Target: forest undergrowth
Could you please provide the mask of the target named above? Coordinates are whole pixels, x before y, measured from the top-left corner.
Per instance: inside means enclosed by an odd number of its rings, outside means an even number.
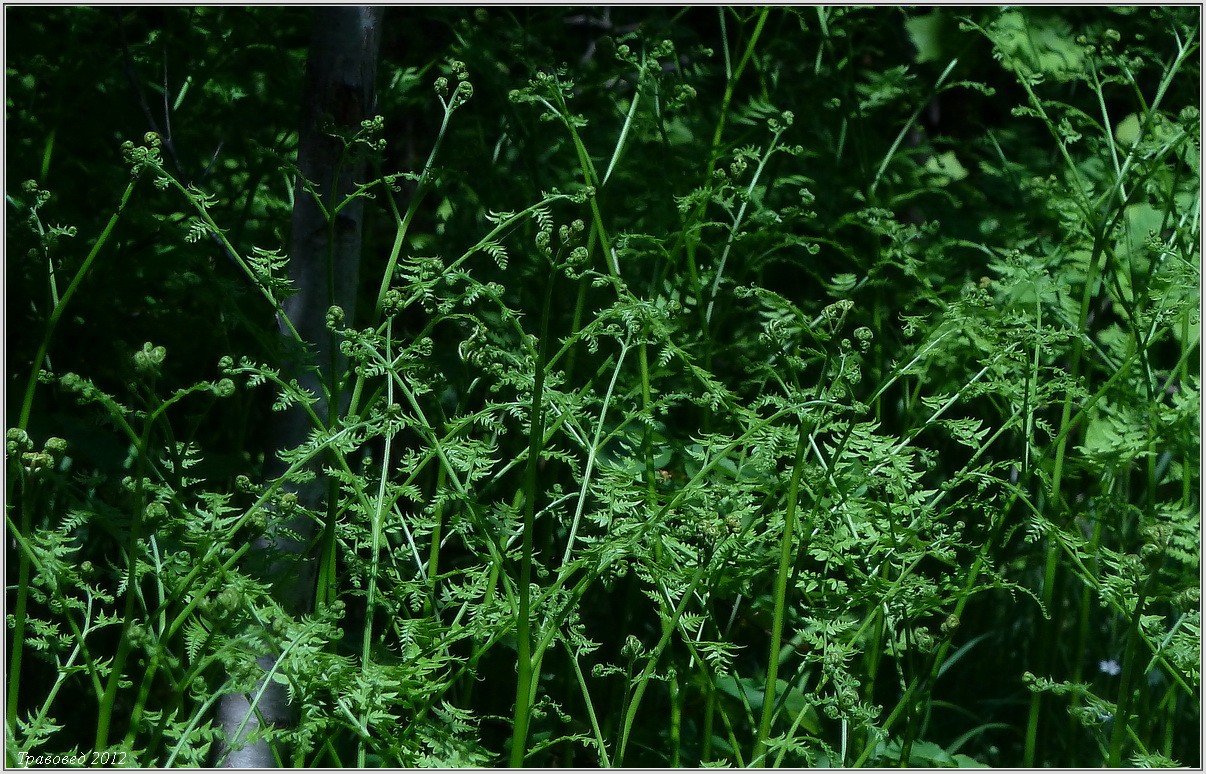
[[[374,115],[340,137],[346,160],[372,170],[350,195],[323,209],[333,234],[353,201],[366,211],[358,298],[324,318],[338,368],[304,386],[285,364],[316,347],[289,320],[288,226],[296,195],[297,115],[308,8],[24,8],[7,10],[7,764],[46,754],[153,767],[220,765],[233,738],[214,717],[223,696],[248,695],[252,714],[266,682],[284,687],[293,717],[276,726],[246,720],[238,743],[263,743],[281,766],[1200,766],[1200,8],[921,8],[387,9]],[[305,413],[309,437],[278,455],[263,439],[287,412]]]

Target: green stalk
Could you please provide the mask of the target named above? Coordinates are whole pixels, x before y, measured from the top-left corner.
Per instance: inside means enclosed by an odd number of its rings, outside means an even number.
[[[143,482],[148,462],[146,450],[149,446],[154,422],[154,416],[148,418],[136,446],[137,464],[133,471],[135,486],[132,507],[132,523],[128,540],[129,556],[125,606],[122,618],[121,632],[116,654],[112,662],[108,681],[100,703],[94,747],[97,751],[107,749],[109,729],[117,694],[121,684],[126,661],[133,646],[128,634],[134,621],[136,599],[140,596],[139,581],[136,571],[138,560],[137,553],[143,530],[145,502]]]
[[[645,465],[646,493],[648,502],[651,506],[655,505],[656,499],[655,471],[653,462],[652,439],[652,428],[649,424],[645,424],[642,435],[642,454]],[[641,342],[639,346],[639,359],[641,382],[642,411],[647,413],[651,412],[651,389],[646,342]]]
[[[770,7],[763,7],[749,41],[736,68],[732,69],[726,34],[725,8],[719,8],[726,67],[726,85],[716,125],[711,142],[707,164],[702,180],[704,185],[708,185],[721,155],[721,142],[736,86],[751,58],[769,15]],[[702,287],[698,274],[695,250],[698,242],[689,235],[688,223],[697,222],[706,207],[706,202],[700,202],[689,217],[683,219],[683,227],[680,231],[684,239],[674,250],[675,257],[681,247],[685,247],[690,281],[703,322]],[[670,263],[676,263],[672,256]]]
[[[569,132],[574,145],[585,184],[593,188],[596,193],[589,197],[593,229],[598,235],[605,262],[612,277],[618,279],[620,274],[615,254],[606,230],[598,203],[598,193],[602,186],[600,179],[583,141],[574,124],[568,117],[569,111],[563,97],[559,98],[560,110],[542,98],[541,102],[551,111],[559,116]]]
[[[638,73],[637,84],[633,92],[632,100],[611,159],[600,183],[600,187],[606,184],[615,168],[617,163],[626,144],[626,140],[640,101],[641,91],[641,85],[645,71],[643,58],[642,64]]]
[[[670,766],[678,769],[681,765],[680,753],[681,739],[682,707],[680,701],[680,694],[677,671],[671,668],[669,678],[669,695],[671,717],[670,722],[670,739],[671,755]]]
[[[810,430],[801,422],[791,481],[789,487],[775,588],[775,600],[762,712],[757,738],[751,758],[751,764],[759,764],[766,753],[766,741],[770,734],[783,634],[788,577],[791,571],[793,554],[792,542],[796,529],[796,511],[804,458]]]
[[[568,652],[569,660],[581,691],[600,758],[602,768],[611,768],[611,763],[607,753],[604,738],[585,679],[580,666],[577,661],[577,655],[572,652]]]
[[[443,499],[438,499],[435,509],[428,563],[428,577],[431,588],[431,594],[425,606],[425,612],[430,615],[435,613],[435,601],[437,597],[437,591],[439,564],[443,525],[444,521],[443,516],[444,503]],[[437,495],[445,485],[447,477],[446,469],[442,466],[438,466],[435,491]]]
[[[581,330],[582,320],[584,316],[587,290],[588,284],[584,282],[579,282],[570,331],[570,338],[575,342]],[[566,366],[564,367],[566,383],[573,383],[573,377],[577,348],[573,348],[568,351]],[[592,227],[587,245],[588,255],[593,246],[594,228]]]
[[[706,689],[702,741],[699,764],[702,764],[710,759],[711,755],[713,729],[716,706],[716,690],[714,684],[709,683]]]
[[[194,728],[200,723],[212,717],[211,712],[212,707],[226,694],[225,690],[221,689],[212,692],[198,708],[181,734],[179,739],[163,766],[166,770],[172,768],[176,758],[181,752],[186,742],[188,742]]]
[[[531,403],[528,456],[525,480],[525,504],[523,528],[523,540],[518,593],[518,617],[517,630],[518,654],[516,700],[510,762],[511,767],[522,767],[525,758],[534,679],[533,672],[530,611],[530,592],[537,483],[541,444],[543,437],[543,418],[544,364],[547,353],[549,321],[556,275],[552,274],[548,283],[543,308],[538,353],[536,357],[533,392]]]
[[[434,143],[421,173],[415,193],[412,198],[405,215],[399,213],[392,192],[388,192],[386,197],[394,216],[397,227],[394,242],[391,248],[378,292],[374,310],[374,320],[379,320],[383,311],[385,296],[388,291],[409,227],[430,184],[432,169],[448,127],[454,109],[446,104],[444,115]]]
[[[670,639],[708,566],[706,563],[700,563],[696,569],[691,579],[670,619],[663,620],[661,637],[648,656],[646,666],[636,681],[631,700],[628,704],[623,723],[619,748],[614,762],[617,767],[621,766],[630,738],[631,730],[645,691],[661,655],[669,644]]]
[[[749,41],[737,66],[726,79],[726,87],[722,100],[717,124],[713,135],[707,170],[704,179],[709,180],[720,155],[719,149],[730,105],[734,96],[735,88],[753,54],[770,12],[770,7],[762,7]],[[723,27],[725,9],[720,7],[721,21]],[[726,41],[725,52],[726,64],[728,60],[728,49]]]
[[[1033,106],[1054,138],[1067,167],[1077,184],[1076,191],[1080,196],[1083,210],[1087,217],[1096,217],[1094,240],[1090,255],[1088,275],[1085,280],[1076,331],[1084,332],[1095,287],[1108,259],[1106,242],[1108,207],[1116,206],[1116,217],[1121,214],[1122,203],[1120,197],[1123,177],[1131,160],[1126,160],[1113,188],[1108,192],[1100,210],[1091,204],[1087,185],[1082,180],[1080,169],[1068,154],[1067,146],[1048,115],[1043,104],[1026,79],[1019,79]],[[1050,493],[1050,506],[1057,517],[1064,511],[1061,492],[1067,444],[1070,434],[1074,399],[1070,390],[1065,396],[1059,428]],[[1024,742],[1022,766],[1028,768],[1034,767],[1038,730],[1043,701],[1042,693],[1034,693],[1031,697]],[[1045,566],[1042,601],[1049,610],[1053,602],[1058,571],[1058,548],[1048,540]],[[1047,628],[1047,635],[1040,659],[1039,673],[1046,673],[1056,644],[1058,623],[1053,621]],[[1073,381],[1079,380],[1084,346],[1084,336],[1074,337],[1068,372]]]
[[[389,474],[389,465],[394,431],[387,425],[375,508],[371,511],[372,517],[370,550],[371,554],[363,632],[361,660],[361,673],[367,675],[372,657],[372,634],[375,611],[384,517],[387,510],[385,489]],[[367,747],[363,738],[357,744],[357,767],[365,768],[367,760]],[[391,320],[386,322],[385,353],[386,362],[391,360],[392,324]],[[394,379],[386,379],[386,407],[394,405]],[[361,717],[361,726],[368,726],[367,706]]]
[[[1123,747],[1127,733],[1131,728],[1130,720],[1131,686],[1138,670],[1139,655],[1137,645],[1142,636],[1139,625],[1144,611],[1149,589],[1157,574],[1151,569],[1140,590],[1128,632],[1118,690],[1117,707],[1110,742],[1107,765],[1111,768],[1119,768],[1122,764]]]
[[[12,652],[10,660],[6,715],[9,728],[16,728],[18,704],[18,694],[23,659],[24,641],[31,567],[31,562],[27,552],[22,552],[19,561],[17,593],[13,615],[14,625]],[[22,536],[30,535],[32,528],[31,506],[26,496],[21,505],[21,527],[15,534]],[[11,480],[18,480],[19,476],[13,476]],[[11,492],[8,502],[12,502]]]
[[[731,226],[727,240],[717,265],[717,271],[709,294],[709,298],[704,317],[705,326],[710,325],[716,297],[733,244],[740,229],[753,194],[770,158],[774,155],[776,148],[786,128],[785,126],[775,133],[765,152],[760,159],[756,168],[746,189],[746,196],[740,206]]]
[[[195,192],[186,187],[160,166],[155,166],[154,171],[165,178],[174,189],[183,194],[193,209],[198,219],[204,223],[215,240],[236,263],[271,307],[293,342],[305,345],[292,322],[284,312],[282,304],[259,278],[243,257],[234,247],[228,238],[226,231],[220,228],[207,208]]]
[[[868,192],[868,199],[874,202],[874,195],[888,165],[892,159],[921,114],[931,102],[930,100],[919,101],[916,109],[900,130],[880,165],[876,173]],[[940,92],[943,84],[957,64],[958,59],[952,59],[935,83],[930,98],[936,97]]]
[[[1056,517],[1064,511],[1061,493],[1067,444],[1071,436],[1074,396],[1069,390],[1065,395],[1061,416],[1048,506]],[[1100,266],[1105,254],[1103,247],[1104,235],[1099,229],[1095,242],[1082,297],[1078,330],[1084,330],[1097,277],[1104,267]],[[1042,710],[1043,694],[1035,692],[1031,697],[1024,744],[1022,767],[1034,768],[1039,721]],[[1059,548],[1048,540],[1042,594],[1042,603],[1049,611],[1053,605],[1058,571]],[[1052,653],[1057,649],[1055,629],[1059,624],[1054,620],[1047,628],[1047,640],[1041,651],[1039,673],[1043,675],[1048,669]],[[1068,373],[1073,381],[1079,379],[1083,352],[1083,337],[1074,338]],[[1057,523],[1055,519],[1048,516],[1049,521]]]
[[[121,197],[117,210],[112,215],[57,304],[51,312],[47,322],[47,327],[32,364],[32,369],[26,388],[18,421],[17,428],[27,429],[38,380],[38,374],[46,357],[53,333],[69,302],[79,288],[122,215],[137,185],[136,177],[127,186]]]
[[[251,699],[247,714],[232,736],[235,738],[243,738],[247,725],[258,712],[258,706],[285,662],[292,654],[293,650],[306,640],[306,636],[290,641],[277,653],[270,668],[266,671],[255,695]],[[336,699],[336,704],[350,722],[362,742],[372,739],[367,729],[351,712],[342,696]],[[261,629],[268,630],[268,625],[255,610],[251,610],[252,615]],[[278,768],[284,765],[279,760],[279,753],[274,747],[273,752],[278,758]],[[221,758],[215,765],[220,767],[224,764]]]
[[[335,531],[336,515],[329,514],[323,528],[318,551],[318,564],[315,582],[315,609],[319,609],[332,603],[336,599],[338,587],[337,550]],[[333,494],[329,502],[333,503],[337,501]]]
[[[71,665],[75,663],[77,657],[82,657],[88,674],[92,679],[94,692],[99,698],[101,691],[99,675],[100,671],[88,649],[86,642],[89,633],[93,633],[92,594],[88,593],[88,607],[84,613],[83,627],[78,626],[74,619],[68,616],[67,620],[76,644],[72,648],[65,667],[60,667],[58,677],[54,682],[33,722],[35,726],[45,720],[59,691],[70,672]],[[13,541],[26,553],[33,553],[33,549],[16,530],[12,530]],[[55,590],[54,596],[61,604],[64,599],[62,590]],[[16,710],[11,710],[7,717],[10,724],[16,721]],[[12,525],[11,519],[8,524]]]
[[[570,560],[587,497],[588,490],[597,454],[601,446],[601,438],[608,410],[611,404],[615,386],[629,348],[627,338],[622,345],[618,360],[604,397],[596,430],[588,451],[587,461],[576,507],[561,564],[566,565]],[[650,471],[650,486],[652,489],[652,471]],[[641,354],[644,355],[644,344],[641,344]],[[642,366],[646,365],[642,356]]]
[[[877,607],[874,612],[874,624],[865,652],[864,661],[867,673],[865,696],[874,697],[880,679],[884,649],[884,643],[887,632],[887,620],[882,607]],[[886,583],[891,581],[887,576],[887,566],[881,569],[882,580]],[[781,760],[783,753],[781,752],[779,758]],[[864,734],[864,742],[867,735]],[[843,756],[843,766],[845,760]]]
[[[1086,583],[1082,590],[1080,602],[1076,653],[1089,653],[1090,619],[1094,595],[1092,586]],[[1098,570],[1099,554],[1104,526],[1101,517],[1093,521],[1093,529],[1087,552],[1093,557],[1094,571]],[[1070,718],[1069,739],[1070,752],[1068,764],[1078,766],[1077,759],[1081,730],[1074,716]],[[1074,684],[1082,682],[1084,663],[1082,659],[1076,659],[1074,665],[1071,680]],[[1074,692],[1071,696],[1071,706],[1074,710],[1081,704],[1082,696]]]

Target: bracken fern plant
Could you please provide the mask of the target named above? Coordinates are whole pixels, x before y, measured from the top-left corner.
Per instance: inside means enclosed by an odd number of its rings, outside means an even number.
[[[339,353],[326,382],[299,379],[290,364],[315,348],[284,311],[293,293],[285,224],[295,205],[297,130],[289,125],[308,20],[301,11],[263,8],[13,11],[26,59],[10,64],[9,314],[7,762],[18,766],[48,755],[141,766],[225,765],[233,748],[260,746],[280,766],[1200,766],[1200,148],[1198,14],[1190,8],[634,8],[390,9],[385,17],[376,114],[342,135],[342,164],[367,163],[366,178],[324,210],[333,233],[351,205],[366,211],[358,296],[325,312],[323,337]],[[45,59],[63,37],[120,43],[98,82],[127,101],[84,128],[59,121],[75,73]],[[285,450],[261,440],[287,414],[306,416],[307,438]],[[233,696],[247,707],[232,729],[215,714]],[[283,690],[290,717],[269,718],[260,704]],[[227,151],[211,115],[239,128]]]

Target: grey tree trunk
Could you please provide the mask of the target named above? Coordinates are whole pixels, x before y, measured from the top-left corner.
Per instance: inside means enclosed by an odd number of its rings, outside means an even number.
[[[299,179],[296,184],[289,263],[295,294],[284,302],[284,313],[308,346],[284,364],[283,373],[320,398],[314,413],[328,420],[338,415],[342,402],[336,381],[344,366],[336,344],[326,326],[326,314],[333,304],[342,308],[349,318],[354,315],[363,228],[363,200],[357,199],[329,219],[325,216],[366,180],[367,164],[363,146],[349,148],[340,137],[351,137],[375,111],[375,82],[383,12],[381,8],[339,6],[315,9],[313,35],[306,68],[298,152]],[[273,557],[265,571],[278,601],[292,614],[302,614],[312,609],[317,560],[312,547],[316,524],[309,516],[279,518],[255,546],[260,557]],[[219,753],[216,765],[239,768],[274,767],[277,758],[266,742],[246,740],[262,724],[282,726],[291,720],[283,685],[269,680],[256,707],[247,695],[224,696],[217,713],[230,745]],[[305,411],[295,408],[282,413],[274,427],[271,448],[278,452],[301,445],[313,428]],[[289,488],[308,512],[326,513],[327,483],[318,475],[313,482]],[[259,666],[266,671],[275,666],[273,656],[260,657]],[[274,476],[284,473],[283,467],[272,462],[267,473]]]

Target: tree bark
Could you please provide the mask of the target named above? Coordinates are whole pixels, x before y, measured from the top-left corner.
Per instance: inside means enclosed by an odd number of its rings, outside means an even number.
[[[298,152],[299,175],[296,186],[288,269],[295,293],[283,303],[284,314],[307,346],[305,352],[294,352],[281,372],[320,398],[313,411],[329,423],[339,415],[342,402],[337,381],[344,367],[334,336],[327,330],[326,315],[335,304],[350,318],[354,315],[359,269],[364,208],[362,199],[355,199],[330,219],[326,216],[366,179],[367,160],[364,146],[349,146],[346,142],[375,112],[375,84],[383,8],[339,6],[314,10],[314,29],[306,68]],[[299,615],[312,610],[317,558],[311,546],[316,529],[310,516],[279,516],[255,546],[277,599],[290,614]],[[283,726],[290,720],[284,685],[269,681],[255,709],[247,695],[225,695],[217,712],[229,747],[219,752],[218,765],[241,768],[273,767],[277,762],[272,749],[262,741],[247,742],[247,737],[262,724]],[[313,428],[305,411],[296,406],[280,414],[272,430],[271,449],[275,452],[266,472],[273,478],[285,472],[275,453],[301,445]],[[311,483],[285,487],[298,496],[298,504],[313,513],[326,514],[328,487],[320,474]],[[259,659],[260,668],[271,669],[276,658],[268,654]],[[321,474],[321,464],[315,462],[314,473]],[[284,320],[279,320],[282,333],[288,330]],[[242,732],[238,730],[251,713]]]

